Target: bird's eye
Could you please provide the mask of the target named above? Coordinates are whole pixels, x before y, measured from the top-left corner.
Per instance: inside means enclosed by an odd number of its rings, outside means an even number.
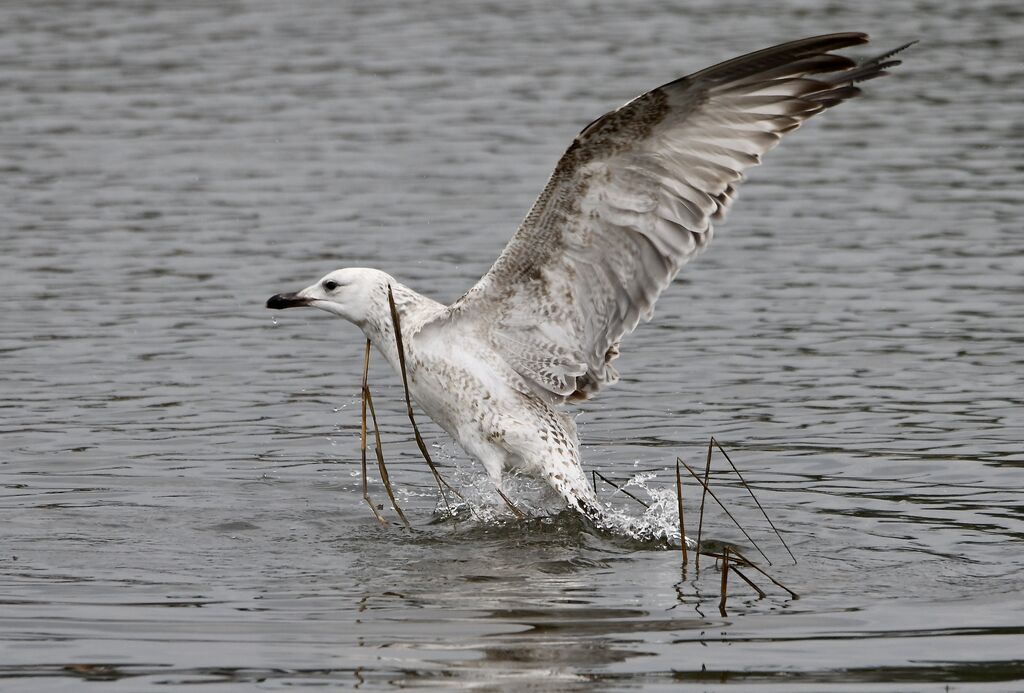
[[[328,280],[322,283],[323,288],[327,291],[332,292],[338,288],[338,283],[332,280]]]

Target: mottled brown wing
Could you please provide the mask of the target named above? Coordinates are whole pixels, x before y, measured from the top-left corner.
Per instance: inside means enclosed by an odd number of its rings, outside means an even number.
[[[896,61],[887,60],[896,50],[859,65],[830,51],[867,42],[865,34],[843,33],[798,40],[736,58],[654,89],[589,124],[568,148],[525,220],[488,273],[439,320],[472,325],[528,383],[535,392],[555,402],[586,397],[619,377],[610,363],[617,355],[619,340],[651,315],[656,300],[677,274],[681,266],[707,245],[712,235],[712,222],[722,218],[746,169],[760,163],[760,157],[807,118],[860,92],[852,83],[884,74]]]

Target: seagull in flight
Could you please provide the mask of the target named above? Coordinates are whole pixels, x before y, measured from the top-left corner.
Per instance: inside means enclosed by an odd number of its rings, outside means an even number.
[[[544,479],[569,506],[597,524],[605,514],[583,470],[575,422],[559,405],[587,399],[619,378],[613,365],[623,338],[652,316],[654,304],[685,264],[711,241],[714,224],[723,220],[746,170],[807,119],[862,93],[854,84],[884,75],[900,62],[891,58],[911,43],[860,63],[832,52],[869,41],[863,33],[837,33],[793,41],[738,57],[660,86],[589,123],[569,145],[533,206],[490,270],[451,306],[430,299],[376,268],[336,269],[300,292],[273,295],[265,305],[272,309],[313,306],[356,324],[397,372],[400,366],[388,295],[391,290],[399,314],[410,395],[426,414],[480,462],[502,495],[504,472],[515,471]]]

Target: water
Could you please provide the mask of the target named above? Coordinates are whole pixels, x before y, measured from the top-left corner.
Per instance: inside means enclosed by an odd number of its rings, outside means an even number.
[[[6,3],[0,6],[0,248],[4,310],[0,344],[0,689],[56,691],[99,680],[104,690],[165,690],[168,684],[219,691],[313,686],[581,690],[751,687],[772,690],[1013,690],[1024,678],[1023,454],[1024,262],[1020,239],[1024,131],[1020,119],[1022,11],[996,2],[789,3],[788,7],[720,0],[672,5],[397,3]],[[590,119],[646,88],[733,55],[799,36],[851,28],[875,34],[878,50],[920,37],[898,73],[790,138],[754,173],[710,251],[687,269],[623,352],[620,384],[583,408],[579,421],[588,466],[620,481],[650,469],[655,492],[669,490],[674,457],[700,465],[709,435],[725,442],[801,561],[793,566],[719,457],[713,483],[775,561],[771,572],[802,595],[795,601],[773,586],[762,601],[734,579],[726,617],[717,612],[719,574],[709,563],[681,578],[676,552],[588,532],[570,517],[520,522],[432,521],[436,497],[405,422],[399,380],[379,366],[372,371],[392,475],[414,530],[378,526],[361,500],[357,472],[361,341],[355,329],[318,311],[291,311],[272,319],[262,302],[342,265],[377,265],[440,300],[453,300],[488,268],[573,134]],[[447,473],[470,485],[478,475],[432,424],[423,429]],[[707,509],[706,529],[714,538],[747,544],[718,509]],[[698,496],[689,482],[685,501],[693,523]],[[603,498],[640,512],[604,486]]]

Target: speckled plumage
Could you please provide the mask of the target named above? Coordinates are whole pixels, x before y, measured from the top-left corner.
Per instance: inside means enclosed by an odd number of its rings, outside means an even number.
[[[411,396],[427,414],[475,458],[480,461],[497,486],[501,489],[503,471],[513,469],[542,478],[575,508],[592,517],[600,511],[580,464],[578,437],[572,418],[534,395],[526,382],[478,333],[463,333],[443,319],[446,307],[406,287],[381,271],[359,270],[375,286],[366,320],[359,326],[394,369],[399,370],[398,354],[387,299],[387,290],[390,285],[400,315]]]
[[[543,478],[574,508],[597,520],[601,510],[580,465],[579,444],[573,419],[556,408],[561,403],[588,397],[619,377],[612,365],[623,337],[652,315],[654,303],[685,263],[706,247],[712,236],[712,222],[723,219],[745,171],[805,119],[860,93],[852,84],[885,74],[895,50],[859,64],[829,51],[867,42],[864,34],[846,33],[803,39],[739,57],[654,89],[589,124],[567,149],[537,201],[490,271],[458,301],[447,307],[417,293],[380,271],[360,268],[337,270],[297,294],[274,296],[267,304],[274,309],[307,304],[335,313],[357,324],[397,371],[398,361],[386,293],[391,285],[401,317],[411,395],[424,411],[484,466],[500,488],[503,471],[514,468]]]

